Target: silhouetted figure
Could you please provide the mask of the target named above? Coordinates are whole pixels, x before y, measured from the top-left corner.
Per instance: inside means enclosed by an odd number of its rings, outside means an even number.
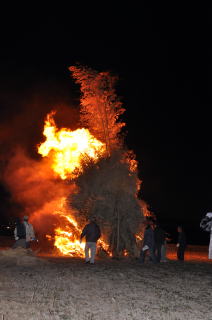
[[[154,233],[155,247],[155,255],[157,259],[158,262],[162,261],[161,260],[161,253],[162,245],[164,245],[165,241],[165,232],[161,227],[160,229],[159,225],[155,225]]]
[[[154,235],[154,226],[153,221],[150,221],[145,230],[144,235],[143,245],[140,254],[140,259],[139,259],[141,263],[144,263],[145,261],[145,257],[147,252],[149,251],[149,254],[152,262],[154,263],[158,262],[157,261],[154,251],[155,244]]]
[[[177,256],[178,260],[183,261],[184,261],[184,254],[186,247],[186,237],[184,232],[182,228],[182,226],[178,226],[177,231],[178,231],[178,235],[177,252]]]
[[[171,240],[170,237],[170,236],[166,231],[165,233],[165,240],[163,244],[162,243],[161,252],[161,260],[159,261],[163,262],[167,262],[168,260],[167,255],[166,257],[167,246],[167,242]]]
[[[14,233],[14,236],[16,241],[12,247],[14,249],[18,248],[19,247],[26,248],[26,230],[25,226],[23,222],[21,222],[20,218],[16,218]]]
[[[80,237],[80,243],[85,235],[86,239],[85,252],[85,262],[87,263],[94,264],[96,251],[96,243],[101,236],[101,232],[99,227],[96,222],[96,220],[93,216],[93,218],[90,218],[89,223],[84,228]]]
[[[212,212],[208,212],[205,217],[201,220],[200,224],[200,228],[205,231],[210,233],[209,251],[208,258],[211,259],[212,259]]]

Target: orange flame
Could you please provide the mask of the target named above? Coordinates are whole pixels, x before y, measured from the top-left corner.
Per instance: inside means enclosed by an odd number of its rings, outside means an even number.
[[[45,157],[49,156],[52,160],[52,168],[56,174],[60,176],[62,180],[75,178],[80,175],[83,171],[81,163],[84,158],[89,158],[96,162],[104,154],[105,150],[105,144],[101,142],[91,135],[88,129],[83,128],[73,131],[64,128],[60,130],[57,129],[53,116],[56,112],[51,112],[47,117],[43,133],[47,140],[41,144],[38,148],[38,153]]]
[[[83,173],[82,161],[86,159],[91,159],[96,163],[100,157],[103,156],[106,149],[105,144],[101,142],[91,135],[88,129],[84,129],[84,128],[73,131],[64,128],[60,130],[57,129],[55,122],[53,118],[55,112],[51,112],[46,119],[43,133],[47,140],[38,146],[38,152],[44,157],[48,157],[51,161],[51,166],[54,172],[63,180],[76,178]],[[71,214],[70,210],[66,206],[66,199],[64,196],[58,204],[58,209],[53,212],[53,214],[61,218],[60,221],[61,225],[54,230],[55,233],[54,238],[54,245],[62,255],[75,256],[81,257],[84,256],[84,243],[80,243],[79,239],[82,230]],[[108,251],[109,247],[104,241],[100,239],[97,244],[106,251]],[[51,235],[46,235],[48,240],[52,240]]]

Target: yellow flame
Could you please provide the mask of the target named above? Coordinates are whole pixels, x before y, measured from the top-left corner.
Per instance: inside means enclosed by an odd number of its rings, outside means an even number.
[[[73,232],[67,232],[61,229],[62,228],[58,228],[54,231],[56,232],[55,237],[55,241],[54,245],[59,249],[62,254],[70,256],[76,256],[80,257],[84,256],[84,244],[77,240],[74,235]]]
[[[55,229],[54,244],[54,246],[62,253],[60,254],[67,255],[73,257],[75,256],[82,257],[84,256],[84,249],[85,245],[84,243],[80,243],[79,238],[82,231],[82,230],[78,225],[76,221],[70,215],[60,214],[61,217],[63,217],[68,220],[69,224],[66,224],[64,228],[59,227]],[[110,255],[111,255],[109,251],[109,245],[105,243],[102,239],[98,239],[98,248],[100,248],[104,250]],[[52,236],[47,235],[46,236],[48,240],[52,240]]]
[[[43,133],[46,139],[38,148],[38,152],[44,157],[49,157],[52,163],[51,166],[54,172],[62,179],[73,179],[83,173],[82,161],[88,158],[92,159],[96,163],[106,150],[105,144],[99,141],[90,134],[89,130],[83,128],[73,131],[64,128],[60,130],[57,129],[55,122],[53,118],[55,112],[51,112],[46,119]],[[80,235],[82,231],[66,206],[66,198],[63,197],[58,203],[58,205],[53,214],[61,217],[60,226],[55,229],[54,242],[54,246],[59,250],[62,255],[75,256],[81,257],[84,256],[84,244],[79,242]],[[104,241],[100,239],[97,244],[107,252],[109,247]],[[46,235],[48,240],[52,240],[52,236]],[[68,222],[63,223],[64,220]]]
[[[45,157],[50,157],[52,160],[52,168],[56,174],[58,174],[62,180],[69,178],[72,179],[76,177],[84,171],[81,164],[82,160],[86,158],[90,158],[96,162],[104,153],[106,149],[105,144],[101,142],[91,135],[88,129],[83,128],[72,131],[68,129],[64,128],[60,130],[57,129],[55,122],[53,118],[55,112],[51,112],[47,116],[43,133],[47,140],[41,144],[38,148],[38,153]]]

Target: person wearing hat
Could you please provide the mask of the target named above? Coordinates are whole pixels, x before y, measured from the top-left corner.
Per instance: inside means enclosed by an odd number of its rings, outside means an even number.
[[[99,227],[96,222],[96,218],[95,217],[91,217],[89,220],[89,222],[84,228],[81,234],[80,239],[80,244],[84,236],[86,238],[85,253],[85,262],[87,263],[94,264],[96,251],[96,244],[98,240],[101,236],[101,232]]]
[[[35,239],[35,235],[33,226],[28,221],[28,216],[24,216],[23,220],[24,220],[23,222],[25,226],[26,232],[26,248],[29,248],[30,246],[30,241],[36,240]]]
[[[208,258],[211,259],[212,259],[212,212],[208,212],[205,217],[201,220],[200,224],[200,228],[203,230],[207,232],[210,232],[210,238],[209,247],[209,251]]]

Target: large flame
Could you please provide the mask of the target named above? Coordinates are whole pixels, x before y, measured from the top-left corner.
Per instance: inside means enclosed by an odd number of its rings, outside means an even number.
[[[54,245],[59,251],[63,255],[74,257],[84,257],[84,248],[85,244],[80,242],[79,240],[82,230],[76,221],[71,214],[70,210],[67,207],[66,202],[66,198],[63,197],[59,202],[59,207],[52,213],[58,217],[59,217],[60,223],[59,227],[55,228],[54,232],[55,232],[53,239],[51,235],[46,235],[47,239],[54,241]],[[98,248],[102,249],[110,255],[109,249],[109,245],[105,243],[102,239],[98,239]]]
[[[48,157],[51,162],[51,166],[55,174],[63,180],[69,179],[73,179],[83,173],[82,160],[91,159],[95,162],[103,155],[106,149],[104,144],[91,135],[88,129],[81,128],[74,131],[64,128],[60,130],[57,129],[55,122],[53,118],[55,112],[51,112],[46,119],[43,133],[47,140],[38,146],[38,152],[44,157]],[[54,246],[59,250],[61,254],[71,256],[77,256],[79,257],[84,255],[84,243],[80,243],[79,239],[82,231],[66,204],[66,198],[63,197],[58,204],[58,208],[52,214],[57,215],[60,221],[59,226],[54,229]],[[109,246],[102,240],[99,240],[99,244],[103,249],[107,251]],[[47,235],[48,240],[52,240],[52,236]]]
[[[83,172],[81,163],[83,159],[89,158],[94,161],[98,161],[99,157],[104,154],[105,150],[105,144],[104,144],[91,135],[88,129],[83,128],[73,131],[64,128],[60,130],[57,129],[53,116],[56,112],[51,112],[47,117],[43,133],[47,140],[39,146],[38,151],[43,157],[49,156],[52,160],[52,168],[55,173],[59,175],[61,179],[71,179],[75,178]]]

